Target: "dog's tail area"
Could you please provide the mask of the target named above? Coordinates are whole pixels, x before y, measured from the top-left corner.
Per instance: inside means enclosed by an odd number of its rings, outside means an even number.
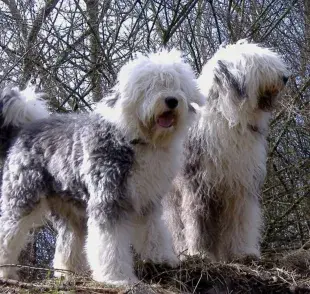
[[[9,147],[11,141],[14,137],[19,129],[25,124],[36,120],[45,118],[49,116],[49,114],[46,103],[42,99],[43,93],[35,93],[34,88],[28,87],[22,91],[17,87],[7,87],[3,89],[0,95],[0,158],[3,159]]]
[[[34,88],[28,87],[22,91],[17,87],[6,87],[2,92],[0,98],[1,127],[12,126],[19,128],[26,123],[29,122],[48,117],[49,115],[45,101],[41,99],[43,95],[42,93],[35,93]]]

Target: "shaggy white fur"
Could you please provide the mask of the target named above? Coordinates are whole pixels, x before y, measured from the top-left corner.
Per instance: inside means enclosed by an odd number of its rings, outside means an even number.
[[[218,260],[228,260],[245,255],[260,255],[259,245],[261,236],[262,220],[260,204],[260,197],[261,189],[266,173],[267,143],[266,139],[271,112],[278,97],[287,80],[288,72],[284,63],[276,53],[266,48],[241,40],[235,44],[220,48],[213,57],[204,67],[198,81],[201,90],[206,99],[206,103],[199,113],[200,118],[191,129],[185,145],[185,153],[186,161],[181,172],[174,183],[174,187],[168,198],[164,198],[165,218],[173,235],[174,242],[177,252],[192,255],[206,252]]]
[[[3,214],[0,218],[4,228],[0,228],[0,264],[14,262],[24,244],[24,236],[31,227],[32,222],[51,214],[54,219],[58,233],[54,263],[55,267],[80,272],[87,269],[86,258],[95,281],[118,285],[131,284],[137,282],[133,267],[131,243],[142,258],[175,266],[179,261],[173,249],[171,236],[161,217],[161,199],[169,191],[173,179],[182,165],[182,146],[188,130],[195,116],[195,112],[190,103],[202,103],[203,97],[198,89],[194,74],[189,65],[184,62],[177,51],[163,51],[147,56],[140,56],[124,65],[119,74],[116,86],[111,97],[104,100],[93,113],[74,115],[59,115],[21,127],[16,139],[10,147],[5,164],[2,188],[2,208]],[[4,97],[4,104],[9,110],[3,111],[4,118],[10,111],[10,101],[22,100],[19,94],[11,90]],[[10,268],[1,268],[0,277],[11,277],[14,273]],[[15,241],[20,239],[20,243],[16,246]],[[26,124],[27,118],[20,121]],[[82,249],[85,244],[86,255]],[[39,208],[45,203],[44,209]]]
[[[169,52],[165,50],[146,56],[138,54],[137,58],[132,61],[121,68],[118,78],[118,82],[114,90],[120,95],[121,99],[115,99],[115,94],[103,99],[101,103],[98,103],[94,111],[101,114],[107,119],[121,127],[126,134],[130,131],[130,135],[138,137],[143,140],[154,142],[160,140],[162,144],[167,136],[169,139],[170,134],[189,128],[187,110],[193,104],[204,105],[204,96],[197,91],[197,84],[194,73],[189,64],[184,63],[180,51],[173,49]],[[160,114],[168,110],[164,97],[176,97],[180,104],[177,115],[178,123],[177,129],[173,126],[169,128],[155,128],[150,133],[149,126],[154,123],[154,119]],[[110,107],[109,99],[112,100],[113,107]],[[188,114],[193,117],[193,111]]]
[[[132,258],[128,244],[132,244],[143,260],[150,260],[156,263],[167,263],[175,267],[178,263],[178,259],[173,250],[171,237],[161,217],[161,198],[169,189],[173,179],[182,164],[182,147],[185,134],[195,113],[189,111],[191,102],[202,104],[203,98],[195,84],[195,77],[190,67],[181,60],[180,52],[174,50],[170,52],[165,51],[145,57],[141,55],[135,60],[124,66],[120,71],[116,91],[121,95],[109,107],[109,98],[99,104],[95,112],[101,113],[107,119],[122,129],[123,133],[132,138],[136,138],[152,146],[146,148],[144,144],[137,144],[135,150],[137,154],[135,171],[130,178],[128,187],[132,195],[131,201],[135,211],[143,211],[144,207],[152,206],[150,211],[132,217],[126,222],[114,228],[110,234],[99,233],[99,229],[91,216],[88,221],[89,235],[87,241],[86,249],[89,262],[94,271],[93,275],[96,280],[120,284],[136,283],[137,279],[133,273]],[[165,97],[175,97],[179,102],[175,117],[178,123],[169,128],[154,128],[154,123],[159,115],[169,110],[165,102]],[[99,244],[98,249],[94,250],[93,244]]]

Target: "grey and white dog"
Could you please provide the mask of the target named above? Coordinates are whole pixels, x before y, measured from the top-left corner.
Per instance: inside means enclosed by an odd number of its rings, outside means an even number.
[[[13,127],[19,129],[14,139],[10,144],[4,165],[1,191],[0,244],[0,264],[11,264],[16,262],[19,254],[24,246],[27,234],[32,227],[41,225],[44,217],[50,213],[56,216],[59,231],[54,262],[55,267],[79,272],[84,267],[86,258],[95,281],[119,285],[136,283],[137,279],[133,271],[133,262],[130,243],[142,258],[158,263],[165,262],[173,266],[178,263],[178,259],[172,248],[172,240],[161,216],[161,198],[169,191],[171,183],[182,163],[182,145],[189,126],[194,117],[194,113],[190,103],[194,102],[200,104],[202,97],[198,89],[193,71],[182,59],[179,52],[174,50],[170,52],[165,51],[147,56],[140,56],[122,67],[118,76],[118,81],[108,105],[103,104],[90,114],[77,114],[55,115],[27,124],[24,116],[20,119],[15,115],[25,112],[25,104],[19,92],[13,89],[6,89],[1,97],[2,108],[1,112],[4,122],[3,128]],[[0,277],[14,277],[14,269],[9,267],[1,267]]]
[[[199,118],[191,128],[185,144],[185,156],[186,160],[182,170],[174,182],[174,188],[164,202],[165,218],[173,235],[176,252],[190,255],[207,253],[217,260],[229,260],[249,255],[259,256],[262,221],[260,202],[261,189],[266,173],[267,144],[266,140],[271,112],[278,97],[287,80],[288,72],[286,67],[279,55],[266,48],[241,40],[235,44],[220,48],[204,67],[198,81],[201,90],[206,99],[206,104],[200,109]]]

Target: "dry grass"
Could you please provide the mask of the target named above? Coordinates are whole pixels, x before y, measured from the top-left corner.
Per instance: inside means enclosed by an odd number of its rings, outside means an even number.
[[[64,293],[105,293],[110,294],[119,293],[166,293],[206,293],[210,294],[223,293],[310,293],[310,250],[300,250],[285,256],[273,254],[264,257],[259,261],[242,260],[243,262],[236,262],[227,264],[219,263],[212,263],[206,259],[196,258],[191,258],[184,262],[176,269],[172,269],[162,265],[160,266],[149,263],[145,264],[137,262],[136,267],[137,273],[142,282],[128,289],[108,287],[105,287],[101,284],[96,283],[85,277],[72,276],[71,281],[62,281],[58,279],[48,279],[41,281],[35,281],[19,282],[12,280],[0,280],[0,293],[49,293],[53,294]]]
[[[158,283],[163,287],[177,293],[261,293],[310,293],[310,268],[309,263],[310,259],[308,255],[308,267],[302,271],[300,267],[292,268],[295,266],[284,258],[275,260],[268,258],[264,258],[260,261],[245,261],[226,264],[220,263],[212,263],[199,258],[191,258],[177,269],[172,269],[168,270],[163,267],[155,267],[151,264],[145,265],[141,268],[140,277],[151,283]],[[286,269],[289,264],[290,270]]]

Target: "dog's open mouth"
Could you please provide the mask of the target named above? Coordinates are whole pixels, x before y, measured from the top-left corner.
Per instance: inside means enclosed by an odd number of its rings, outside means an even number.
[[[175,121],[175,114],[171,111],[167,111],[157,117],[156,122],[160,127],[165,128],[169,128],[174,125]]]

